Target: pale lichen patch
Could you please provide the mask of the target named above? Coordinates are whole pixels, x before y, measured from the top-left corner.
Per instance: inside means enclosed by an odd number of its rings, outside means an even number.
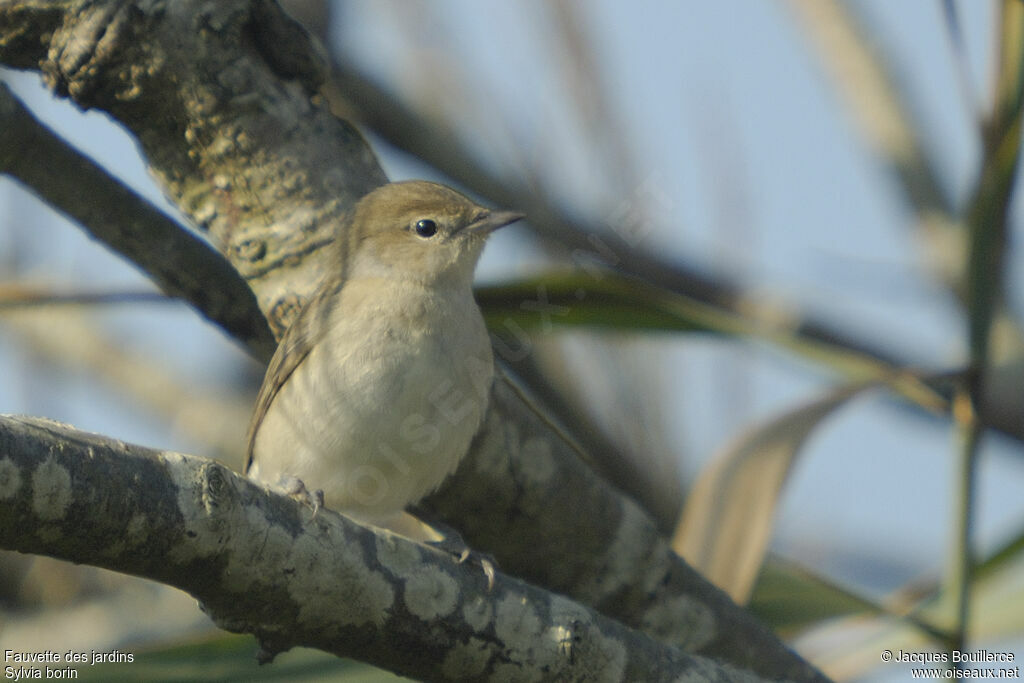
[[[594,585],[581,586],[581,594],[593,598],[603,598],[616,592],[635,580],[637,567],[647,566],[653,543],[657,543],[657,536],[646,515],[637,504],[624,498],[621,502],[622,515],[615,532],[602,558],[607,568],[596,578]]]
[[[20,488],[22,483],[22,478],[20,469],[13,460],[5,456],[0,461],[0,500],[4,500],[14,497]]]
[[[574,662],[584,662],[595,674],[591,680],[614,681],[624,681],[627,662],[627,653],[626,646],[620,640],[602,635],[596,629],[592,629],[593,638],[583,639],[574,652]]]
[[[516,597],[511,595],[500,600],[497,606],[495,622],[495,631],[499,639],[514,647],[526,649],[541,632],[542,622],[535,610],[524,597]]]
[[[698,651],[717,636],[716,626],[717,621],[711,609],[705,604],[689,596],[682,595],[659,601],[645,611],[640,623],[640,629],[660,640],[675,643],[686,651]]]
[[[395,599],[395,591],[382,573],[367,567],[362,552],[356,552],[357,545],[353,543],[340,544],[330,556],[325,556],[322,541],[311,534],[303,534],[297,538],[291,547],[290,561],[294,564],[294,574],[288,586],[295,586],[294,597],[300,606],[299,619],[306,623],[321,624],[356,625],[370,624],[382,626]],[[299,594],[320,596],[314,601],[300,601]]]
[[[491,622],[493,615],[493,611],[489,602],[481,597],[477,596],[464,603],[462,610],[462,615],[467,624],[476,632],[483,632]]]
[[[488,643],[478,638],[471,638],[465,643],[457,643],[447,654],[442,665],[444,677],[455,680],[479,677],[483,674],[491,657]]]
[[[424,562],[419,548],[414,544],[409,542],[386,529],[376,530],[375,546],[378,562],[385,568],[397,576],[402,576],[410,573]]]
[[[208,557],[221,552],[224,537],[231,533],[231,523],[240,523],[237,496],[231,476],[222,466],[206,459],[167,451],[159,455],[168,465],[166,471],[174,487],[177,508],[183,522],[182,541],[171,552],[172,559],[177,562],[187,562],[193,559]],[[262,519],[261,513],[256,511],[257,518]],[[250,518],[250,522],[259,522]]]
[[[570,600],[554,595],[549,603],[548,620],[551,625],[543,629],[543,637],[531,638],[528,650],[531,667],[544,671],[562,671],[570,668],[580,680],[611,681],[624,681],[627,662],[626,647],[616,639],[605,636],[593,623],[592,617],[584,608]],[[522,635],[528,636],[529,628]]]
[[[65,516],[72,499],[71,475],[67,468],[61,465],[53,458],[49,457],[36,468],[32,475],[32,511],[42,520],[59,520]]]
[[[582,626],[589,626],[591,619],[590,613],[579,604],[556,594],[552,596],[550,603],[550,621],[556,624],[569,624],[574,628],[578,628]]]
[[[423,565],[405,579],[404,599],[406,606],[412,614],[426,621],[442,618],[452,613],[456,607],[459,593],[459,586],[452,577],[441,569]]]
[[[193,468],[187,466],[185,455],[173,452],[163,452],[160,457],[170,465],[166,470],[176,488],[179,513],[186,517],[194,510],[194,502],[192,488],[196,483],[196,474]]]
[[[244,515],[237,528],[242,529],[260,530],[257,537],[245,539],[247,542],[234,543],[230,553],[226,553],[227,561],[224,567],[225,583],[240,593],[247,590],[253,583],[273,578],[255,575],[250,568],[254,566],[279,567],[289,567],[292,560],[293,535],[282,526],[268,523],[263,512],[257,508],[250,507],[244,511]]]
[[[191,466],[187,457],[176,452],[163,452],[160,457],[170,465],[166,470],[176,490],[177,507],[184,523],[183,537],[188,537],[188,541],[180,543],[169,552],[171,560],[178,563],[184,563],[197,558],[207,556],[218,549],[205,546],[208,535],[197,521],[197,508],[201,509],[202,497],[202,479],[198,468]]]

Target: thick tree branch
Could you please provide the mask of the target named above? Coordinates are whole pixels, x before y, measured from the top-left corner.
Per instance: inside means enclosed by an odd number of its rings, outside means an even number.
[[[252,287],[273,329],[280,334],[322,277],[327,249],[343,214],[360,195],[386,180],[369,149],[352,126],[332,116],[311,89],[321,75],[313,46],[270,0],[181,1],[159,4],[122,0],[37,3],[0,0],[0,62],[40,69],[57,92],[70,96],[79,106],[103,108],[136,134],[158,179],[173,201],[205,230]],[[757,671],[763,676],[822,681],[821,676],[673,554],[638,506],[585,468],[562,434],[533,410],[504,379],[498,379],[484,427],[458,473],[431,502],[478,549],[494,552],[501,564],[566,593],[664,641]]]
[[[69,145],[36,119],[14,96],[4,83],[0,83],[0,173],[10,175],[52,206],[76,221],[93,236],[140,267],[169,296],[181,298],[248,348],[260,359],[267,361],[274,351],[275,342],[251,291],[228,261],[204,242],[167,217],[147,201]]]
[[[7,548],[93,564],[163,582],[193,594],[216,623],[229,630],[256,634],[268,657],[293,646],[304,645],[367,661],[396,672],[431,680],[525,680],[542,676],[559,680],[646,680],[759,681],[755,675],[671,648],[569,600],[501,574],[490,592],[480,568],[458,563],[451,556],[382,531],[377,534],[327,510],[314,515],[295,500],[273,494],[211,460],[128,445],[47,420],[0,416],[0,544]]]
[[[270,0],[236,0],[215,3],[193,0],[162,5],[120,1],[25,2],[6,0],[0,3],[0,61],[11,66],[36,68],[58,94],[70,97],[78,107],[103,109],[127,127],[137,138],[154,175],[170,199],[203,230],[247,281],[278,338],[323,275],[324,247],[333,237],[344,211],[365,193],[387,180],[359,132],[311,99],[322,62],[302,31]]]
[[[671,548],[653,521],[636,503],[609,485],[580,460],[570,441],[552,436],[553,427],[506,378],[499,377],[492,390],[489,412],[465,462],[426,502],[446,519],[457,520],[459,530],[479,548],[493,549],[504,570],[564,593],[664,642],[752,669],[765,676],[822,682],[824,677],[790,651],[748,612],[737,607],[729,597],[690,567]]]

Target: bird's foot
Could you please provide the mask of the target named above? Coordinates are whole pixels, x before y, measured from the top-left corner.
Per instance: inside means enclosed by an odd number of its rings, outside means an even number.
[[[414,516],[421,519],[421,524],[428,523],[430,529],[441,538],[433,539],[424,539],[422,542],[452,555],[458,564],[468,563],[479,567],[483,572],[487,580],[487,591],[492,591],[495,581],[497,562],[492,555],[471,549],[459,533],[448,525],[431,518],[433,516],[417,508]],[[422,522],[423,517],[428,518],[429,522]]]
[[[312,511],[312,518],[315,518],[321,508],[324,507],[324,494],[322,490],[317,490],[311,493],[302,480],[292,476],[284,476],[278,482],[277,487],[286,495],[309,507]]]
[[[489,593],[494,587],[497,562],[493,556],[487,553],[473,550],[465,546],[458,556],[457,563],[461,564],[467,562],[471,564],[479,566],[483,572],[487,580],[487,589]]]
[[[454,537],[446,535],[441,541],[428,541],[427,544],[450,554],[454,557],[457,564],[468,563],[479,567],[483,572],[487,580],[487,589],[489,593],[494,587],[497,563],[495,559],[489,554],[473,550],[467,545],[459,535],[455,533]]]

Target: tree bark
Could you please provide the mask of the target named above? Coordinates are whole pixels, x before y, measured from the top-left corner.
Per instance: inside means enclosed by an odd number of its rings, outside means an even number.
[[[363,194],[387,180],[365,142],[352,125],[331,115],[316,92],[325,72],[319,51],[305,32],[269,0],[178,0],[169,3],[122,0],[67,0],[59,2],[0,0],[0,63],[41,71],[50,87],[80,107],[104,110],[135,134],[153,173],[169,197],[202,230],[249,284],[276,337],[281,335],[324,274],[326,250],[345,212]],[[494,553],[500,565],[536,583],[564,593],[663,642],[777,679],[826,680],[765,628],[685,564],[658,533],[654,522],[632,501],[592,473],[579,458],[574,446],[503,376],[497,379],[484,425],[459,470],[428,503],[476,549]],[[132,237],[141,241],[153,238],[147,231]],[[515,349],[497,348],[499,358]]]
[[[49,420],[0,416],[0,542],[5,548],[48,555],[154,579],[191,593],[215,622],[227,630],[256,634],[266,660],[295,645],[311,646],[346,657],[354,657],[403,674],[431,680],[530,680],[540,675],[557,680],[596,681],[675,680],[687,676],[710,681],[760,681],[760,676],[670,647],[569,600],[499,573],[491,590],[480,567],[458,563],[452,556],[380,530],[376,533],[326,509],[315,514],[295,500],[273,494],[209,459],[147,449],[88,434]]]

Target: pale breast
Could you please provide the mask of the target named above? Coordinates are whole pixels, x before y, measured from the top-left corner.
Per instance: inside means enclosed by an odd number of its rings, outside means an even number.
[[[327,506],[358,516],[378,516],[397,512],[437,487],[459,462],[482,421],[493,372],[490,342],[470,292],[457,296],[412,287],[389,289],[387,297],[378,291],[355,288],[342,294],[350,298],[330,321],[331,330],[286,383],[270,407],[254,444],[260,479],[273,483],[282,476],[299,477],[310,490],[323,489]]]

